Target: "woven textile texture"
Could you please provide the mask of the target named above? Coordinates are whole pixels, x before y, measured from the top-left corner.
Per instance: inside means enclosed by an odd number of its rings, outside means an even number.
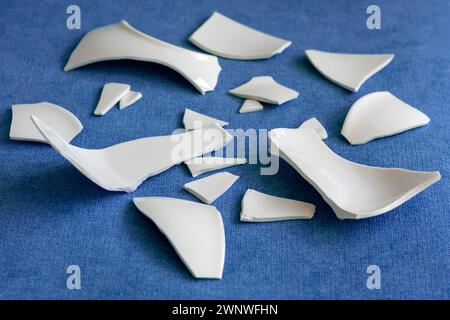
[[[450,69],[449,0],[376,1],[381,9],[381,30],[369,30],[366,25],[368,1],[265,1],[190,1],[75,1],[81,9],[81,30],[67,30],[66,23],[68,1],[3,1],[0,22],[0,178],[0,298],[94,299],[333,299],[450,298],[449,134]],[[241,177],[232,188],[214,203],[223,216],[226,235],[226,256],[223,280],[195,280],[157,227],[137,210],[131,201],[133,196],[167,196],[199,201],[181,187],[193,179],[183,164],[147,180],[132,194],[108,192],[95,185],[47,145],[9,140],[11,104],[48,101],[70,109],[85,126],[72,143],[84,148],[99,148],[142,137],[169,134],[181,126],[184,107],[230,122],[229,129],[270,129],[280,127],[296,127],[305,120],[315,116],[328,130],[327,145],[344,158],[369,165],[441,172],[442,180],[393,211],[375,218],[358,221],[340,221],[316,191],[291,167],[282,160],[277,175],[260,176],[260,163],[234,167],[227,170]],[[292,41],[292,45],[280,55],[263,61],[241,61],[220,59],[222,71],[215,91],[202,95],[178,73],[161,65],[129,61],[102,62],[68,72],[62,71],[67,59],[84,34],[95,28],[125,20],[138,29],[155,37],[186,48],[201,51],[188,42],[188,38],[215,10],[251,27]],[[432,118],[428,126],[353,147],[339,134],[348,109],[358,98],[371,92],[388,90]],[[395,58],[387,67],[367,81],[358,93],[349,92],[323,78],[304,57],[304,50],[310,48],[339,52],[370,53],[395,53]],[[313,220],[269,223],[243,223],[239,221],[241,198],[248,188],[278,196],[310,202],[318,206]],[[270,75],[278,82],[300,92],[299,98],[280,106],[267,107],[261,112],[238,114],[242,101],[227,91],[259,75]],[[108,82],[122,82],[143,93],[143,99],[125,110],[113,109],[102,118],[92,115],[103,85]],[[66,267],[77,264],[81,270],[81,290],[67,290]],[[368,265],[378,265],[381,270],[381,290],[367,290]]]

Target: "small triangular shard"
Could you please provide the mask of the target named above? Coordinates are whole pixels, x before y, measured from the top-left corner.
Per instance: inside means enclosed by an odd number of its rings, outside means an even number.
[[[262,104],[258,101],[250,99],[246,99],[242,105],[239,111],[239,113],[247,113],[251,112],[260,111],[264,108]]]
[[[217,125],[222,127],[228,125],[228,122],[223,121],[203,114],[194,111],[187,108],[186,107],[183,119],[183,123],[185,127],[186,130],[192,130],[210,126]]]
[[[130,85],[119,83],[106,83],[103,88],[100,99],[94,112],[95,115],[104,115],[116,105],[121,99],[127,95],[130,90]]]
[[[185,162],[192,176],[195,177],[201,174],[209,172],[226,168],[237,165],[246,164],[247,161],[246,158],[234,158],[212,157],[199,157]]]
[[[211,204],[213,202],[228,190],[236,181],[239,177],[227,172],[221,172],[201,179],[195,180],[191,182],[184,185],[185,189],[190,192],[202,201],[207,204]]]
[[[316,118],[310,118],[301,124],[298,128],[300,129],[309,128],[314,130],[319,136],[322,140],[324,140],[328,137],[326,129],[323,126]]]
[[[143,97],[142,93],[134,91],[130,91],[121,99],[119,104],[120,110],[124,109],[130,106],[135,103]]]

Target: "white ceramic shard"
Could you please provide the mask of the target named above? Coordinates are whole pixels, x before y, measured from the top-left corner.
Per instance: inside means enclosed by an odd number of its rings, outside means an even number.
[[[105,115],[109,111],[130,92],[130,85],[126,84],[118,83],[106,83],[103,88],[100,99],[94,112],[95,115]]]
[[[394,54],[353,54],[328,52],[310,49],[304,52],[312,64],[324,77],[350,91],[357,92],[363,83],[390,63],[394,57]]]
[[[111,191],[133,192],[145,180],[151,176],[161,173],[174,165],[221,148],[233,138],[220,127],[213,127],[175,135],[143,138],[118,144],[102,149],[84,149],[71,145],[66,141],[54,130],[36,117],[32,116],[32,120],[40,132],[52,147],[89,179],[104,189]]]
[[[258,101],[250,99],[246,99],[242,105],[239,111],[239,113],[247,113],[251,112],[260,111],[264,108],[262,104]]]
[[[184,185],[184,188],[198,198],[203,202],[207,204],[211,204],[213,202],[228,190],[236,181],[239,177],[230,173],[226,172],[220,172],[201,179],[198,179]]]
[[[384,91],[371,93],[362,97],[353,104],[348,113],[344,122],[341,133],[352,145],[365,143],[374,139],[393,135],[411,129],[423,126],[429,123],[430,119],[425,114],[413,107],[407,104],[389,92]]]
[[[47,102],[40,102],[42,103],[30,104],[20,104],[12,105],[12,118],[10,130],[10,139],[15,140],[39,142],[47,143],[47,141],[35,126],[31,119],[31,115],[35,115],[56,129],[64,139],[69,142],[82,131],[83,127],[78,118],[68,110],[57,105]]]
[[[190,130],[217,125],[222,127],[228,125],[228,122],[222,121],[209,116],[204,115],[200,113],[194,111],[187,108],[185,108],[185,110],[183,118],[183,123],[186,130]]]
[[[281,85],[274,81],[273,77],[267,76],[257,76],[259,77],[254,77],[246,83],[240,86],[229,91],[232,94],[239,97],[247,99],[251,99],[272,104],[280,105],[284,103],[297,98],[299,94],[297,91],[291,89]]]
[[[300,219],[309,219],[313,218],[315,211],[315,206],[305,202],[278,197],[265,194],[249,188],[242,199],[240,220],[247,222],[265,222]]]
[[[245,60],[266,59],[283,52],[286,48],[290,46],[292,42],[269,35],[248,27],[229,18],[215,11],[212,16],[198,29],[190,36],[189,40],[198,47],[210,53],[224,58]]]
[[[308,120],[307,120],[300,125],[299,128],[299,129],[310,128],[314,130],[319,136],[322,140],[324,140],[328,137],[326,129],[323,126],[316,118],[312,118]]]
[[[164,65],[175,70],[183,76],[202,93],[214,90],[221,70],[217,57],[182,48],[154,38],[134,28],[125,21],[120,22],[121,23],[106,26],[93,30],[86,34],[72,53],[64,69],[67,71],[89,64],[102,61],[128,59],[142,61],[152,62]]]
[[[340,219],[358,219],[376,216],[389,211],[399,206],[440,179],[440,172],[409,171],[404,169],[372,167],[355,163],[342,158],[329,149],[312,129],[288,129],[280,128],[271,130],[269,134],[270,148],[272,154],[280,156],[298,171],[321,195]]]
[[[247,162],[246,158],[234,158],[212,157],[200,157],[198,158],[192,159],[185,162],[192,176],[195,177],[201,174],[230,167],[232,166],[246,164]]]
[[[135,103],[143,97],[142,93],[133,91],[129,91],[120,101],[119,106],[121,110],[126,108]]]
[[[220,212],[213,206],[198,203],[181,199],[160,197],[136,197],[132,199],[136,206],[142,213],[153,221],[161,232],[165,235],[183,262],[195,278],[220,279],[222,278],[225,253],[225,236],[223,222]]]

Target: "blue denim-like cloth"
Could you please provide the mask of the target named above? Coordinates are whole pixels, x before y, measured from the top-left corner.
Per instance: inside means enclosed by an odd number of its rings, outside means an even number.
[[[67,30],[66,23],[68,1],[3,1],[0,22],[0,298],[13,299],[19,298],[200,299],[309,299],[450,298],[450,227],[449,196],[450,50],[449,23],[450,1],[376,1],[381,8],[382,30],[366,29],[366,9],[373,1],[143,1],[76,1],[82,13],[81,30]],[[442,172],[442,180],[390,213],[371,219],[356,221],[340,221],[316,191],[283,160],[277,175],[260,176],[260,165],[237,166],[227,170],[240,176],[238,182],[213,204],[222,212],[226,235],[226,259],[222,281],[194,280],[167,240],[152,222],[141,214],[132,203],[133,196],[168,196],[198,201],[181,187],[192,179],[186,167],[180,165],[147,180],[132,194],[108,192],[95,185],[47,145],[9,140],[11,104],[35,102],[49,101],[67,108],[80,118],[85,130],[72,141],[76,146],[98,148],[141,137],[169,134],[180,126],[185,107],[231,122],[229,128],[269,129],[279,127],[295,127],[310,117],[317,117],[329,132],[326,144],[338,154],[350,160],[370,165]],[[238,61],[219,59],[223,69],[215,91],[202,95],[178,73],[166,67],[150,63],[128,61],[102,62],[68,72],[62,70],[70,54],[85,33],[93,29],[125,19],[141,31],[174,44],[199,51],[186,39],[216,10],[253,28],[293,41],[292,46],[280,55],[264,61]],[[340,134],[342,123],[351,104],[366,93],[387,90],[426,113],[432,120],[427,126],[358,146],[351,146]],[[395,53],[395,59],[387,67],[367,81],[358,93],[351,93],[325,79],[305,59],[304,50],[310,48],[340,52]],[[316,217],[309,221],[291,221],[272,223],[240,223],[239,218],[241,198],[248,187],[277,196],[312,202],[317,205]],[[237,114],[243,100],[227,94],[229,90],[258,75],[269,75],[279,82],[300,92],[299,98],[282,106],[268,107],[260,113]],[[122,82],[143,93],[144,98],[126,110],[112,109],[104,118],[92,115],[105,82]],[[70,264],[81,267],[81,290],[68,290],[66,269]],[[368,290],[366,268],[373,264],[381,267],[381,290]]]

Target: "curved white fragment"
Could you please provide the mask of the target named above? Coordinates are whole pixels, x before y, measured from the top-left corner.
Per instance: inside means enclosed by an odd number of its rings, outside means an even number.
[[[326,129],[323,126],[315,117],[312,118],[307,120],[301,124],[298,128],[301,129],[310,128],[314,130],[322,140],[324,140],[328,137]]]
[[[355,163],[342,158],[329,149],[312,129],[290,129],[278,128],[270,131],[269,136],[271,154],[277,154],[292,166],[318,191],[340,219],[358,219],[376,216],[389,211],[397,207],[439,180],[441,176],[439,172],[432,172],[412,171],[403,169],[372,167]]]
[[[201,174],[230,167],[232,166],[246,164],[247,162],[246,158],[234,158],[212,157],[200,157],[198,158],[192,159],[185,162],[192,176],[195,177]]]
[[[247,113],[251,112],[260,111],[264,108],[262,104],[258,101],[250,99],[246,99],[242,105],[239,111],[239,113]]]
[[[389,92],[388,91],[371,93],[362,97],[353,104],[348,113],[344,122],[341,133],[352,145],[365,143],[375,139],[392,135],[428,124],[430,120],[425,114],[413,107],[407,104]]]
[[[40,102],[42,103],[30,104],[18,104],[12,105],[12,118],[10,130],[10,139],[14,140],[29,141],[47,143],[47,141],[32,122],[31,115],[35,115],[53,127],[58,131],[63,138],[69,142],[82,131],[83,127],[78,118],[72,113],[66,109],[54,104],[47,102]]]
[[[101,61],[128,59],[158,63],[173,69],[182,75],[203,94],[205,92],[214,90],[221,69],[217,57],[185,49],[154,38],[134,28],[125,21],[116,24],[110,25],[93,30],[86,34],[72,53],[64,69],[66,71],[72,70],[82,66]]]
[[[54,130],[36,117],[31,116],[36,127],[52,147],[89,179],[106,190],[132,192],[145,180],[149,177],[160,173],[179,163],[222,148],[232,137],[220,127],[213,127],[175,135],[143,138],[122,143],[102,149],[84,149],[71,145],[66,141]]]
[[[95,115],[105,115],[109,111],[130,92],[131,87],[127,84],[117,83],[106,83],[103,88],[100,99],[94,112]]]
[[[184,185],[184,188],[198,198],[203,202],[207,204],[211,204],[213,202],[223,194],[236,182],[239,177],[228,172],[222,172],[220,173],[214,174],[204,178],[195,180]]]
[[[216,125],[222,127],[228,125],[228,122],[223,121],[194,111],[187,108],[185,108],[185,110],[183,118],[183,123],[186,130],[190,130],[212,126]]]
[[[153,221],[161,232],[165,235],[183,262],[195,278],[222,279],[225,254],[225,236],[223,222],[220,213],[215,207],[181,199],[161,197],[136,197],[132,199],[136,206],[142,213]]]
[[[358,54],[336,53],[310,49],[311,50],[304,50],[306,55],[312,64],[324,77],[350,91],[357,92],[363,83],[390,63],[394,57],[394,54]]]
[[[240,86],[229,91],[232,94],[239,97],[247,99],[251,99],[271,104],[275,104],[280,105],[298,97],[299,93],[296,91],[281,85],[274,81],[273,77],[267,76],[257,76],[259,77],[254,77],[246,83]]]
[[[120,101],[120,105],[119,103],[120,110],[124,109],[135,103],[143,97],[142,93],[134,91],[129,91]]]
[[[309,203],[268,195],[249,188],[242,199],[240,220],[247,222],[265,222],[289,220],[302,219],[309,219],[313,218],[315,211],[315,206]]]
[[[229,18],[215,11],[210,18],[190,36],[189,40],[198,47],[214,55],[226,58],[233,59],[247,60],[266,59],[283,52],[286,48],[290,46],[292,42],[269,35],[248,27]]]

